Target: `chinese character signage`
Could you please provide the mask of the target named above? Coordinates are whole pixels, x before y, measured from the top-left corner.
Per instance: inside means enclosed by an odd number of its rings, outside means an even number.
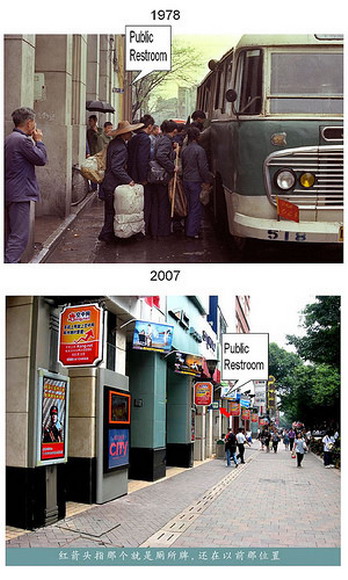
[[[135,349],[152,351],[163,352],[167,352],[171,350],[173,337],[173,331],[174,327],[172,325],[136,320],[133,337],[133,348]]]
[[[212,383],[208,382],[199,382],[194,384],[194,400],[196,405],[201,405],[206,406],[211,405],[213,398],[213,387]]]
[[[230,404],[230,412],[231,416],[240,416],[240,409],[241,411],[240,403],[237,401],[231,401]]]
[[[250,420],[250,416],[251,414],[250,409],[249,409],[242,407],[241,412],[241,416],[242,420]]]
[[[69,381],[68,377],[49,372],[39,368],[39,392],[38,403],[37,424],[38,440],[37,465],[50,464],[58,463],[67,461],[67,441],[68,395]]]
[[[65,367],[95,366],[102,360],[103,330],[103,312],[102,308],[95,304],[82,305],[64,308],[60,315],[59,340],[59,349],[58,360]]]

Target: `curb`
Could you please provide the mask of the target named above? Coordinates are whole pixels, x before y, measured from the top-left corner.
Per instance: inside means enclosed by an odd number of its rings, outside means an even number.
[[[48,258],[50,254],[57,246],[62,236],[83,210],[95,199],[96,194],[93,190],[81,204],[74,213],[70,214],[64,221],[45,241],[42,248],[37,255],[32,258],[28,263],[44,263]]]

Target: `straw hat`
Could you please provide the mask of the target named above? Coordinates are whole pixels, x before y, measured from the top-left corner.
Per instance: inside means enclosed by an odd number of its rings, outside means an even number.
[[[118,124],[117,129],[114,130],[109,133],[113,136],[113,137],[130,132],[134,131],[143,127],[144,127],[144,123],[131,124],[127,121],[120,121]]]

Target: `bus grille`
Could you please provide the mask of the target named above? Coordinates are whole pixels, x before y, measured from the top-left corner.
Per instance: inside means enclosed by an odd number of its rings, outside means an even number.
[[[272,153],[265,161],[264,166],[265,185],[267,194],[272,203],[276,205],[276,197],[295,203],[300,209],[329,210],[343,208],[343,146],[329,146],[304,147]],[[273,176],[281,169],[290,169],[295,172],[297,179],[294,189],[286,192],[278,189],[274,183]],[[305,188],[300,185],[298,179],[301,174],[307,172],[315,174],[316,178],[313,187]]]

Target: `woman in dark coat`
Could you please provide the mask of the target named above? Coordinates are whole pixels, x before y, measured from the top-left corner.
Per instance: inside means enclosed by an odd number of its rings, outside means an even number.
[[[171,227],[170,204],[168,192],[168,182],[167,184],[153,184],[152,189],[153,201],[151,219],[151,233],[154,238],[171,235]],[[173,177],[175,170],[175,153],[173,147],[173,138],[177,131],[177,126],[175,122],[170,120],[165,120],[161,126],[162,135],[158,140],[155,147],[155,159],[168,173],[168,181]]]
[[[196,127],[190,127],[187,132],[188,142],[187,146],[182,149],[182,176],[184,188],[188,202],[188,214],[185,225],[185,232],[187,237],[192,238],[199,238],[203,207],[200,199],[200,195],[203,183],[212,183],[213,177],[209,170],[207,158],[205,151],[199,144],[200,130]]]

